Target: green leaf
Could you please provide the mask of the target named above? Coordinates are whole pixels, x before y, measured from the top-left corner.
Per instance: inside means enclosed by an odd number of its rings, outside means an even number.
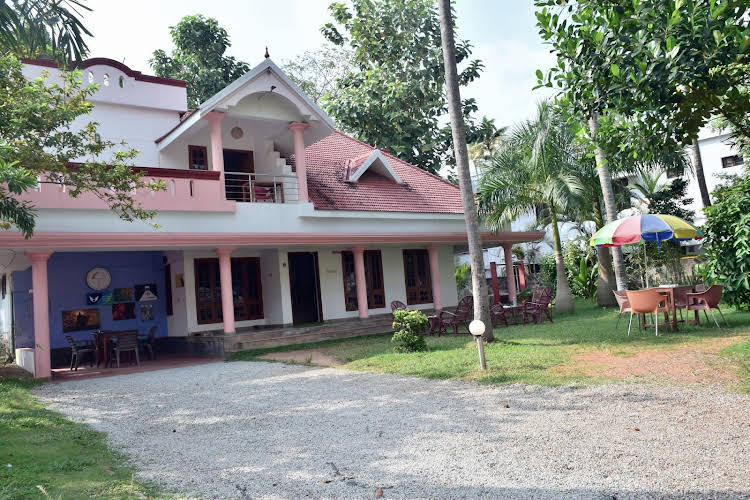
[[[618,65],[616,64],[611,64],[610,67],[610,72],[611,72],[613,76],[618,77],[620,76],[620,69]]]
[[[714,39],[717,45],[720,45],[721,42],[723,37],[722,32],[719,30],[713,30],[712,33]]]
[[[543,74],[541,70],[539,69],[537,69],[536,72],[536,76],[539,82],[543,81]]]

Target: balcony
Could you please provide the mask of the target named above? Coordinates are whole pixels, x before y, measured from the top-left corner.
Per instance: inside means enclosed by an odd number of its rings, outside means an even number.
[[[143,175],[144,182],[163,180],[167,189],[160,191],[153,191],[146,189],[134,190],[134,198],[146,210],[164,211],[235,212],[235,205],[233,201],[225,199],[225,193],[221,186],[220,172],[136,167]],[[18,198],[29,202],[39,209],[106,210],[110,209],[106,203],[92,192],[83,193],[76,198],[71,197],[67,186],[51,183],[45,183],[42,179],[35,190],[28,191]]]
[[[298,199],[297,180],[296,176],[253,173],[225,172],[225,192],[227,200],[242,202],[265,203],[283,203],[296,202]]]

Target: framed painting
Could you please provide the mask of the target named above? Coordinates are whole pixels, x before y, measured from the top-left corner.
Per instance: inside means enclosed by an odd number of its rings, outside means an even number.
[[[64,311],[62,311],[62,320],[63,332],[67,333],[68,332],[90,330],[95,330],[100,328],[100,313],[98,308],[92,308],[90,309],[79,309]]]
[[[157,286],[154,282],[150,284],[145,284],[135,285],[135,300],[139,302],[155,301],[158,300],[157,291]]]
[[[127,302],[123,303],[112,304],[112,319],[116,321],[122,320],[135,319],[136,315],[136,310],[134,302]]]
[[[112,300],[114,302],[127,302],[133,300],[133,288],[114,288]]]

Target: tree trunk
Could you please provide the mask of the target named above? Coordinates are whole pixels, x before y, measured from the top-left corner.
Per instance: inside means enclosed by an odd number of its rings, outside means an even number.
[[[612,265],[611,256],[608,247],[596,247],[598,267],[597,292],[596,296],[597,304],[601,307],[617,305],[615,297],[612,292],[616,289],[616,282]],[[604,224],[603,215],[601,211],[600,200],[598,196],[594,194],[593,206],[595,226],[597,230],[602,228]]]
[[[703,207],[711,206],[711,201],[704,175],[703,167],[698,139],[697,138],[692,140],[692,156],[696,179],[698,184],[701,196]]]
[[[599,132],[598,118],[596,113],[592,112],[589,121],[589,128],[595,147],[595,155],[597,166],[602,191],[608,224],[617,219],[617,211],[611,177],[609,171],[604,153],[598,143],[597,137]],[[611,247],[611,253],[612,257],[616,283],[618,291],[627,289],[627,279],[622,251],[620,247]]]
[[[557,282],[555,301],[555,313],[566,313],[574,311],[574,304],[571,291],[569,285],[562,252],[562,247],[556,211],[550,207],[550,213],[552,221],[552,228],[556,266]]]
[[[440,20],[443,56],[445,69],[446,90],[458,177],[464,211],[472,272],[472,289],[474,300],[474,317],[483,321],[486,326],[484,337],[488,342],[494,340],[489,313],[488,295],[478,217],[471,180],[466,138],[457,72],[455,47],[450,0],[439,0]]]

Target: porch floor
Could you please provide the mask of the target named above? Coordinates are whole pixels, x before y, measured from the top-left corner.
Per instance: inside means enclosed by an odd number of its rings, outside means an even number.
[[[121,364],[120,368],[112,367],[90,367],[88,362],[79,366],[77,371],[70,371],[69,367],[52,369],[52,382],[60,382],[105,377],[166,369],[219,362],[224,362],[224,357],[218,356],[208,356],[172,355],[167,354],[159,356],[156,360],[141,360],[140,365],[130,364],[127,361]]]

